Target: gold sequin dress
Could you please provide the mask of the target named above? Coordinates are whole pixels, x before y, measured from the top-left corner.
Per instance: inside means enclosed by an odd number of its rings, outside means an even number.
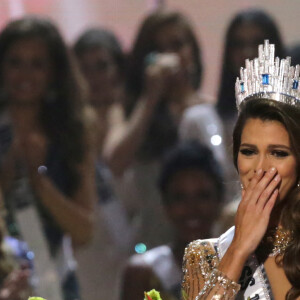
[[[183,294],[183,300],[190,300],[210,299],[219,300],[236,299],[259,300],[265,299],[272,300],[273,297],[266,273],[262,264],[260,266],[254,254],[247,259],[238,284],[228,278],[218,270],[219,263],[230,245],[234,235],[234,226],[218,238],[205,240],[196,240],[189,244],[185,251],[183,263],[183,270],[184,276],[182,284]]]

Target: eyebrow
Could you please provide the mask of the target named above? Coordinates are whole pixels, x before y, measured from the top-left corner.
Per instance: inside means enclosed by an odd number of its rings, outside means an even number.
[[[291,148],[285,145],[279,144],[272,144],[267,147],[269,148],[283,148],[288,150],[291,151]],[[257,148],[256,145],[247,143],[244,143],[239,146],[242,147],[243,146],[248,147],[253,147]]]

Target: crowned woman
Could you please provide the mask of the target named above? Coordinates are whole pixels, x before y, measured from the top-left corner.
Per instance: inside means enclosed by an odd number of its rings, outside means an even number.
[[[219,238],[193,241],[186,249],[183,267],[184,274],[183,291],[186,298],[190,300],[211,299],[265,299],[286,300],[299,299],[300,295],[300,144],[300,108],[299,65],[290,67],[290,58],[283,59],[275,58],[275,47],[266,40],[264,45],[260,45],[258,58],[251,61],[246,60],[246,67],[241,69],[241,76],[236,83],[236,95],[239,114],[233,133],[233,152],[234,164],[241,180],[241,199],[235,219],[235,225]]]

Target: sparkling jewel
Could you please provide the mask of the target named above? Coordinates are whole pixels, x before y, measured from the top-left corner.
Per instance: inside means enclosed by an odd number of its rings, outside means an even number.
[[[292,240],[292,234],[291,232],[286,230],[281,227],[275,227],[274,229],[268,230],[263,239],[259,247],[259,248],[264,249],[267,253],[268,251],[268,256],[272,257],[278,255],[283,255],[286,249],[290,244]]]
[[[263,85],[268,85],[269,83],[269,74],[262,74],[262,81]]]

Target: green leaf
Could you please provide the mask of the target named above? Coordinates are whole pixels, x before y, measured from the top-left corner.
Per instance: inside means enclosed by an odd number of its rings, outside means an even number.
[[[145,294],[147,294],[147,295],[151,297],[152,300],[162,300],[160,296],[160,293],[154,289],[153,289]],[[145,298],[143,298],[146,300],[149,300]]]

